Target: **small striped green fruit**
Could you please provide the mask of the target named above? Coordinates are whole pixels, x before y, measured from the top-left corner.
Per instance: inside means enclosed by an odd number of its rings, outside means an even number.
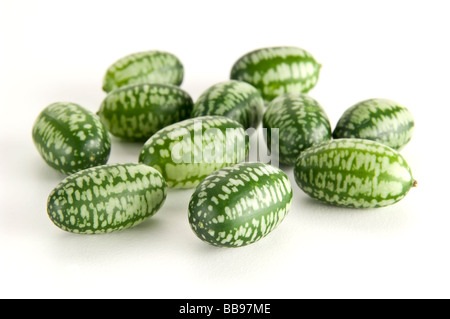
[[[226,116],[231,118],[242,124],[245,129],[252,127],[257,128],[261,121],[264,111],[264,102],[258,90],[246,82],[234,80],[230,80],[224,82],[218,83],[205,90],[195,103],[192,112],[192,117],[196,117],[208,115],[213,115]]]
[[[405,107],[391,100],[385,99],[375,98],[363,101],[358,103],[346,110],[339,120],[333,133],[333,138],[360,138],[373,140],[387,145],[394,149],[399,150],[405,146],[412,138],[414,127],[414,120],[411,112]]]
[[[302,152],[297,161],[294,170],[294,177],[299,187],[308,195],[318,200],[339,206],[362,208],[372,208],[388,206],[402,200],[412,187],[417,185],[413,178],[409,165],[399,152],[383,144],[374,141],[361,139],[337,139],[314,146]]]
[[[69,232],[83,234],[94,234],[107,233],[131,227],[140,223],[154,214],[162,207],[167,195],[167,185],[159,172],[148,166],[140,164],[110,164],[84,170],[69,176],[58,185],[49,195],[47,208],[49,217],[54,224],[61,229]]]
[[[177,85],[179,86],[182,82],[184,74],[184,69],[182,64],[176,56],[167,52],[151,50],[153,51],[137,52],[123,57],[110,66],[107,70],[103,80],[103,90],[107,93],[120,87],[131,84],[152,83],[159,83]]]
[[[169,187],[174,188],[194,188],[203,179],[217,169],[235,164],[244,160],[248,154],[248,148],[247,137],[241,124],[227,117],[219,116],[204,116],[182,121],[166,127],[156,133],[144,144],[139,157],[139,162],[156,168],[164,177]]]
[[[115,136],[125,140],[138,141],[144,141],[159,130],[169,125],[180,121],[189,118],[193,107],[193,101],[189,94],[180,88],[172,85],[155,83],[153,84],[138,84],[125,86],[113,91],[108,94],[101,104],[98,114],[110,133]]]
[[[328,118],[325,112],[318,102],[309,96],[299,93],[284,93],[270,102],[263,118],[263,127],[268,128],[267,133],[267,147],[273,152],[278,152],[279,160],[281,164],[292,166],[295,165],[296,160],[302,151],[314,145],[331,139],[331,126]],[[278,129],[278,149],[271,150],[272,140],[272,134],[274,134],[274,129]]]
[[[292,199],[292,189],[288,178],[284,172],[270,165],[259,162],[257,163],[242,163],[215,171],[198,185],[190,200],[189,207],[189,222],[194,233],[202,240],[212,245],[226,247],[238,247],[251,244],[266,236],[281,223],[289,211]]]
[[[317,83],[321,66],[310,53],[300,48],[294,47],[270,47],[256,50],[248,53],[239,58],[232,67],[230,78],[247,82],[251,84],[260,91],[265,101],[269,102],[282,93],[293,92],[306,93],[314,87]]]
[[[111,148],[111,143],[110,138],[106,129],[98,117],[93,113],[77,104],[68,102],[56,102],[46,107],[38,116],[33,125],[32,132],[32,137],[35,145],[39,153],[48,165],[65,174],[71,174],[86,168],[105,164],[109,159]]]

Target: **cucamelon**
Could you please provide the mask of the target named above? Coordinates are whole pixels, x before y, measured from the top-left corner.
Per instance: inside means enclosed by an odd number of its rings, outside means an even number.
[[[192,99],[188,93],[176,86],[165,84],[152,83],[154,84],[139,84],[124,86],[109,93],[103,101],[97,113],[111,134],[115,136],[126,140],[145,141],[156,132],[162,128],[190,117],[193,105]]]
[[[395,203],[405,197],[408,192],[416,183],[412,176],[411,169],[406,161],[399,152],[383,144],[374,141],[361,139],[337,139],[314,146],[302,152],[297,161],[294,170],[294,176],[297,184],[308,195],[321,201],[340,206],[360,208],[371,208],[387,206]]]
[[[292,189],[288,178],[284,172],[270,165],[259,162],[242,163],[215,171],[198,185],[190,199],[188,219],[194,233],[203,241],[216,246],[231,247],[240,247],[256,242],[267,235],[281,223],[289,211],[292,199]]]
[[[259,90],[267,103],[282,93],[291,92],[295,92],[306,93],[315,86],[318,80],[321,65],[318,63],[310,53],[300,48],[294,47],[269,47],[252,51],[244,55],[236,61],[232,67],[230,78],[247,82],[251,84]]]
[[[69,232],[85,234],[107,233],[131,227],[143,221],[157,212],[164,203],[167,193],[167,186],[160,173],[151,167],[140,164],[111,164],[87,169],[69,176],[58,185],[51,193],[48,198],[48,214],[52,222],[61,229]]]
[[[331,126],[328,117],[323,109],[316,100],[307,95],[299,93],[284,93],[273,100],[268,106],[263,118],[263,127],[268,128],[267,133],[267,147],[273,152],[278,153],[280,164],[293,166],[300,153],[304,150],[314,145],[331,139]],[[277,149],[271,150],[271,139],[273,134],[276,133],[275,129],[278,129],[278,145]]]
[[[252,127],[256,129],[261,121],[264,110],[264,102],[258,90],[246,82],[234,80],[230,80],[224,82],[218,83],[212,86],[202,93],[195,103],[192,112],[192,117],[211,115],[227,116],[241,123],[245,129]]]
[[[373,98],[357,103],[345,111],[339,120],[333,133],[333,138],[355,138],[370,139],[387,145],[394,149],[399,150],[407,144],[412,138],[414,126],[414,120],[411,112],[405,107],[392,100],[377,98]]]
[[[170,188],[193,188],[203,179],[217,169],[235,164],[244,160],[248,154],[248,148],[247,137],[241,124],[229,118],[221,116],[203,116],[182,121],[166,127],[157,132],[144,144],[139,157],[139,162],[153,167],[160,171],[167,183]]]
[[[32,137],[37,150],[48,165],[65,174],[70,174],[91,167],[105,164],[109,159],[111,148],[111,143],[110,138],[106,129],[98,117],[93,113],[77,104],[69,102],[56,102],[46,107],[38,116],[33,125],[32,132]]]
[[[174,55],[168,52],[152,50],[153,51],[137,52],[123,57],[111,65],[107,70],[103,80],[103,90],[107,93],[115,89],[129,84],[152,83],[158,83],[180,85],[182,82],[184,74],[184,69],[180,60]]]

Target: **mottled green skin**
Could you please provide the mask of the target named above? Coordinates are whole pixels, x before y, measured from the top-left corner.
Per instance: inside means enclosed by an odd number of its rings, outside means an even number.
[[[137,141],[145,141],[151,136],[159,130],[169,125],[180,121],[189,118],[193,107],[193,101],[189,94],[180,88],[172,85],[154,83],[156,84],[139,84],[122,87],[109,93],[101,104],[98,114],[110,133],[115,136],[126,140]]]
[[[245,82],[233,80],[218,83],[212,86],[202,93],[194,105],[192,113],[192,117],[211,115],[227,116],[242,124],[245,129],[252,127],[257,128],[261,121],[264,111],[264,102],[258,90],[249,84]]]
[[[391,100],[376,98],[363,101],[358,103],[346,110],[339,120],[333,134],[333,138],[358,138],[374,140],[389,146],[397,150],[402,149],[412,138],[414,127],[414,120],[411,112],[405,107]]]
[[[161,51],[147,51],[130,54],[120,59],[110,66],[107,70],[103,80],[103,90],[107,93],[120,87],[131,84],[152,83],[159,83],[177,85],[181,85],[184,74],[184,69],[182,64],[176,56],[170,53]]]
[[[299,157],[294,169],[294,177],[299,187],[307,194],[315,199],[339,206],[361,208],[373,208],[391,205],[401,200],[416,183],[406,160],[395,150],[383,144],[374,141],[361,139],[337,139],[314,146],[304,151]]]
[[[248,154],[248,146],[247,136],[241,124],[229,118],[221,116],[204,116],[179,122],[164,128],[153,135],[144,145],[139,156],[139,162],[153,167],[160,171],[167,183],[170,188],[194,188],[203,179],[217,169],[235,164],[244,160]]]
[[[256,50],[248,53],[239,58],[232,67],[230,78],[247,82],[258,89],[267,103],[283,93],[290,92],[308,93],[317,83],[321,66],[310,53],[300,48],[294,47],[270,47]]]
[[[272,166],[260,163],[242,163],[216,171],[202,181],[197,187],[191,198],[189,205],[189,222],[194,233],[202,240],[212,245],[226,247],[238,247],[251,244],[266,236],[281,223],[289,211],[292,199],[292,189],[288,178],[284,172]]]
[[[280,163],[284,165],[293,166],[302,151],[314,145],[331,139],[331,126],[328,117],[323,109],[316,100],[304,94],[298,93],[285,93],[273,100],[268,106],[263,118],[263,127],[268,128],[267,133],[267,147],[273,152],[278,154]],[[271,149],[273,129],[278,129],[278,135],[279,145],[273,150]]]
[[[39,153],[48,165],[64,174],[71,174],[86,168],[105,164],[109,159],[111,147],[111,143],[110,138],[106,129],[98,117],[91,112],[75,103],[65,102],[57,102],[46,107],[39,115],[33,124],[32,133],[33,141]]]
[[[140,223],[156,213],[162,206],[167,195],[167,185],[159,172],[148,166],[140,164],[114,164],[101,166],[84,170],[67,177],[52,191],[48,198],[48,214],[53,223],[61,229],[70,232],[84,234],[94,234],[107,233],[131,227]]]

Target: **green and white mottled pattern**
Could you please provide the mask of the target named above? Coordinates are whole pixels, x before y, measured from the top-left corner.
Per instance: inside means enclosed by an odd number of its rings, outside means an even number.
[[[263,127],[268,128],[267,133],[267,147],[273,152],[278,152],[279,160],[281,164],[292,166],[295,165],[296,160],[302,151],[314,145],[331,139],[331,126],[328,117],[323,109],[316,100],[307,95],[299,93],[284,93],[272,101],[268,106],[263,118]],[[274,129],[278,129],[278,136],[279,144],[277,149],[271,150],[271,138],[274,133]]]
[[[150,83],[158,83],[179,85],[183,82],[184,70],[182,63],[176,56],[171,53],[155,50],[151,51],[139,52],[128,55],[118,60],[107,69],[103,82],[103,91],[109,92],[120,87],[131,84]]]
[[[107,233],[131,227],[154,215],[162,206],[167,196],[167,185],[159,172],[148,166],[140,164],[112,164],[83,170],[68,177],[59,184],[51,193],[48,198],[48,214],[53,223],[61,229],[70,232],[84,234],[92,234]]]
[[[361,208],[371,208],[387,206],[395,203],[404,198],[411,188],[417,184],[413,178],[410,167],[402,155],[395,150],[383,144],[374,141],[361,139],[337,139],[314,146],[302,152],[297,161],[294,171],[295,179],[298,185],[305,193],[314,198],[334,205]]]
[[[122,87],[109,93],[103,101],[97,114],[102,120],[111,134],[126,140],[146,140],[152,135],[162,128],[190,117],[193,105],[192,99],[188,93],[176,86],[165,84],[158,84],[139,84]]]
[[[373,140],[387,145],[394,149],[399,150],[407,144],[412,138],[414,127],[414,120],[411,112],[405,107],[394,101],[386,99],[375,98],[363,101],[358,103],[346,110],[339,120],[333,134],[333,138],[360,138]]]
[[[227,116],[241,123],[245,129],[252,127],[257,128],[262,118],[264,111],[264,101],[256,88],[246,82],[234,80],[231,80],[215,84],[202,93],[194,105],[192,113],[192,117],[211,115]]]
[[[231,70],[230,78],[247,82],[256,87],[261,93],[267,103],[283,93],[290,92],[306,93],[314,87],[318,80],[321,65],[317,63],[313,56],[308,52],[300,48],[294,47],[270,47],[256,50],[246,54],[236,61]]]
[[[220,116],[204,116],[179,122],[164,128],[153,135],[144,145],[139,156],[139,162],[156,168],[163,176],[171,188],[193,188],[203,179],[217,169],[235,164],[244,160],[248,154],[248,147],[247,136],[241,124],[229,118]]]
[[[35,145],[39,153],[48,165],[65,174],[70,174],[86,168],[105,164],[109,159],[111,147],[111,143],[110,138],[106,129],[98,117],[93,113],[77,104],[68,102],[57,102],[46,107],[39,115],[33,124],[32,133],[32,137]]]
[[[289,211],[292,199],[292,189],[288,178],[284,172],[270,165],[258,162],[259,163],[242,163],[216,171],[201,182],[196,189],[191,198],[189,205],[189,221],[192,229],[200,239],[215,246],[232,247],[238,247],[251,244],[266,236],[281,223]]]

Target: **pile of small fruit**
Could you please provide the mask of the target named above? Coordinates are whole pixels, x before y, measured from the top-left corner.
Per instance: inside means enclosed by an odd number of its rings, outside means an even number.
[[[95,114],[75,103],[59,102],[51,104],[40,113],[33,126],[32,135],[36,148],[48,165],[68,176],[50,193],[48,200],[48,215],[54,224],[65,231],[82,234],[105,233],[131,227],[154,215],[164,204],[169,188],[195,188],[187,208],[189,222],[194,233],[204,241],[217,246],[238,247],[253,243],[264,237],[279,225],[289,211],[292,200],[292,189],[289,179],[282,169],[259,161],[249,161],[249,136],[260,126],[267,130],[266,144],[272,155],[286,168],[293,167],[296,184],[309,196],[332,205],[357,208],[375,208],[393,204],[401,200],[416,183],[412,176],[410,167],[399,151],[412,137],[414,121],[409,109],[391,100],[375,98],[360,102],[346,110],[333,131],[325,111],[316,100],[307,94],[318,82],[321,66],[309,52],[296,47],[271,47],[256,50],[243,55],[231,68],[230,79],[211,86],[194,102],[189,94],[180,88],[184,75],[183,65],[175,55],[160,51],[139,52],[123,57],[109,67],[104,77],[103,89],[107,94]],[[143,142],[138,163],[107,164],[111,149],[110,134],[124,140]]]

